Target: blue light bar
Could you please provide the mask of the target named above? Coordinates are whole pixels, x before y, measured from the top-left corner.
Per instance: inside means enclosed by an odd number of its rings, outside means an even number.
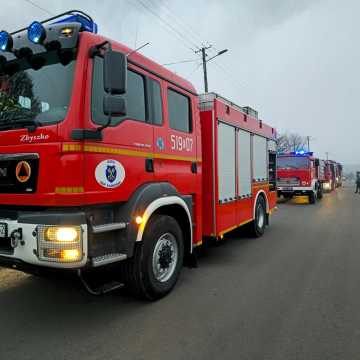
[[[5,31],[1,31],[0,34],[0,50],[3,51],[7,51],[11,50],[13,45],[13,41],[12,37],[9,33]]]
[[[42,44],[44,41],[46,37],[46,31],[44,27],[40,22],[36,21],[34,21],[28,28],[28,39],[32,42],[36,44]]]
[[[98,27],[96,23],[79,14],[74,14],[76,15],[71,15],[55,22],[53,23],[55,24],[76,22],[81,24],[84,31],[86,31],[97,34],[98,28]]]
[[[289,153],[292,155],[307,156],[313,156],[313,152],[308,152],[304,150],[299,150],[297,151]]]

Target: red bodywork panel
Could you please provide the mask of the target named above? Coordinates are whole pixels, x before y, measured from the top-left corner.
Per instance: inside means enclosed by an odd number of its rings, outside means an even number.
[[[238,197],[238,189],[236,189],[236,198],[227,203],[219,203],[219,184],[218,161],[218,129],[217,125],[219,120],[236,128],[245,130],[253,134],[257,134],[268,139],[276,140],[276,133],[275,129],[246,114],[237,106],[214,94],[209,94],[207,99],[201,103],[201,109],[202,141],[203,153],[203,224],[203,232],[205,236],[218,237],[231,230],[252,220],[253,216],[254,202],[259,191],[264,191],[268,200],[269,205],[268,212],[272,211],[276,205],[276,191],[269,191],[269,185],[268,181],[262,182],[251,181],[251,197],[242,199]],[[236,164],[236,179],[239,175],[239,170]],[[236,144],[237,154],[239,144]]]

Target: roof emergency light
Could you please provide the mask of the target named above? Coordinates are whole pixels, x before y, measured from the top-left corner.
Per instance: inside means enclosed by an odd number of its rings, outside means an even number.
[[[55,24],[76,22],[81,24],[83,32],[84,31],[86,31],[91,32],[96,34],[98,30],[97,24],[93,21],[90,17],[88,18],[80,14],[74,14],[69,16],[55,22],[53,23]]]
[[[299,150],[297,151],[289,153],[293,155],[308,156],[313,156],[313,152],[308,152],[304,150]]]
[[[46,37],[46,31],[44,27],[40,22],[36,21],[35,21],[29,26],[28,31],[28,39],[35,44],[43,44],[44,41]]]
[[[6,31],[1,31],[0,34],[0,50],[3,51],[9,51],[12,49],[13,45],[13,39],[11,35]]]

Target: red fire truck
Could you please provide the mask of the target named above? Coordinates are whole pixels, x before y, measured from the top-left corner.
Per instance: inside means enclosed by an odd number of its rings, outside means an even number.
[[[79,11],[71,11],[41,22],[34,22],[29,27],[11,34],[0,32],[0,88],[4,90],[0,94],[0,264],[28,272],[52,269],[76,272],[89,292],[99,294],[125,284],[137,295],[150,299],[156,299],[168,293],[176,283],[182,264],[194,259],[194,249],[208,237],[220,240],[225,233],[246,224],[255,237],[263,235],[276,202],[276,131],[258,119],[256,111],[238,106],[216,94],[198,95],[190,83],[135,51],[97,34],[97,26],[89,16]]]
[[[336,171],[336,187],[342,187],[343,169],[342,165],[340,163],[336,163],[335,167]]]
[[[312,152],[298,151],[279,155],[277,163],[277,181],[278,197],[283,196],[286,198],[303,195],[309,197],[309,201],[311,204],[315,204],[317,199],[321,199],[323,195],[323,191],[322,182],[325,180],[323,168],[321,168],[320,160],[315,158]]]
[[[325,180],[323,187],[325,192],[332,192],[337,186],[337,171],[336,162],[332,160],[326,160],[325,165],[326,163]]]

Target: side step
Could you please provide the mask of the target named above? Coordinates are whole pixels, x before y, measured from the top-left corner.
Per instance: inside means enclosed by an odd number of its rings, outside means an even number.
[[[92,258],[91,262],[93,267],[97,267],[102,266],[116,262],[121,261],[126,259],[128,257],[124,254],[118,253],[114,253],[110,254],[107,254],[105,255]]]
[[[84,278],[80,269],[77,272],[79,278],[84,287],[85,287],[86,291],[92,295],[99,296],[121,288],[124,287],[124,284],[114,281],[106,283],[100,286],[95,288],[90,285],[88,281]]]

